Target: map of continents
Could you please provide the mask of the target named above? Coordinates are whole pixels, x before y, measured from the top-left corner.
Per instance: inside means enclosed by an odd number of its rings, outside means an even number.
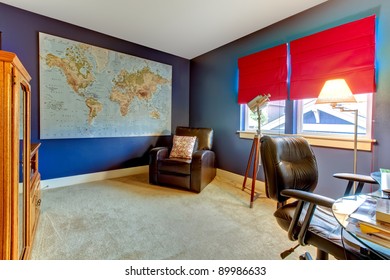
[[[41,32],[39,36],[40,46],[40,135],[41,139],[142,136],[151,135],[171,135],[171,129],[172,66],[66,39],[46,34]]]

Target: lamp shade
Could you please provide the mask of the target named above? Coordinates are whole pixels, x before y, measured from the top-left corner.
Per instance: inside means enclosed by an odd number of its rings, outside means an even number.
[[[344,79],[334,79],[326,81],[315,103],[316,104],[321,104],[330,103],[333,107],[338,103],[355,103],[357,102],[348,85]]]

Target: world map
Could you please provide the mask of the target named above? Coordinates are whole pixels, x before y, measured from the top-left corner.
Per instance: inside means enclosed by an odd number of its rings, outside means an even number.
[[[40,78],[40,139],[47,139],[109,137],[121,137],[163,135],[171,135],[172,72],[172,65],[161,63],[67,39],[39,32]]]

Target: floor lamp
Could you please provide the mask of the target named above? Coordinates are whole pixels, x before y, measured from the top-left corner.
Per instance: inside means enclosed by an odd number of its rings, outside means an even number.
[[[333,109],[337,109],[343,112],[354,112],[354,152],[353,171],[355,175],[357,172],[357,154],[358,118],[358,109],[347,109],[339,104],[348,103],[355,103],[357,102],[348,85],[344,79],[335,79],[326,81],[315,103],[316,104],[324,104],[326,103],[331,105]],[[355,194],[356,188],[355,183],[354,186],[353,191]]]
[[[254,137],[250,154],[246,170],[242,188],[243,192],[246,188],[246,181],[248,177],[249,172],[252,159],[254,156],[253,171],[251,190],[250,207],[252,209],[254,200],[259,196],[257,195],[255,199],[255,186],[260,157],[259,155],[260,151],[259,147],[260,143],[261,133],[261,110],[266,106],[269,101],[270,95],[269,94],[265,95],[259,95],[246,104],[252,112],[257,114],[258,128]]]

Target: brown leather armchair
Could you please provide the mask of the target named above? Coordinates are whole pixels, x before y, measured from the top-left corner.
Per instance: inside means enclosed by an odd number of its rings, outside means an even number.
[[[149,181],[151,184],[172,186],[184,188],[197,193],[201,192],[214,178],[216,176],[215,159],[215,154],[212,150],[213,140],[213,129],[209,128],[193,128],[180,126],[176,128],[175,135],[182,136],[196,136],[196,142],[191,159],[170,158],[171,147],[158,147],[154,148],[150,151],[149,164]]]
[[[317,259],[328,259],[329,254],[338,259],[374,259],[378,257],[364,250],[364,246],[355,242],[346,242],[347,233],[343,231],[331,212],[331,208],[335,200],[318,194],[313,193],[317,185],[318,173],[316,158],[309,144],[304,138],[300,137],[274,136],[276,137],[264,136],[260,138],[261,144],[260,148],[265,180],[266,196],[277,201],[277,209],[274,215],[280,227],[288,232],[288,238],[292,241],[298,241],[298,245],[282,253],[280,257],[284,258],[298,246],[312,245],[317,248]],[[361,181],[367,182],[359,175],[355,178],[351,175],[341,179]],[[304,254],[300,259],[311,259],[310,254]]]

